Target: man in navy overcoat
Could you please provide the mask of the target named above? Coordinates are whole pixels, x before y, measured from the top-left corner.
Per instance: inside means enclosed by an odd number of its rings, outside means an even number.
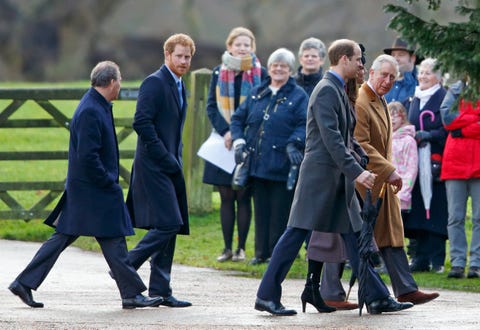
[[[20,297],[24,303],[32,307],[43,307],[42,303],[33,300],[31,289],[36,290],[46,277],[63,250],[71,244],[80,236],[94,236],[100,245],[104,256],[114,276],[121,295],[123,308],[158,306],[163,299],[153,299],[145,297],[141,294],[146,288],[136,271],[128,261],[125,235],[133,235],[134,233],[126,206],[124,202],[122,188],[119,184],[119,154],[113,118],[111,101],[118,97],[121,81],[121,75],[118,65],[108,60],[97,64],[91,74],[91,87],[82,98],[72,118],[70,126],[70,139],[68,159],[68,171],[65,191],[54,210],[44,223],[56,227],[56,232],[44,243],[26,268],[9,287],[12,292]]]
[[[150,75],[141,83],[133,125],[138,135],[138,139],[127,203],[135,227],[149,230],[136,247],[129,251],[129,260],[137,270],[149,257],[151,265],[149,288],[149,296],[154,297],[160,296],[164,298],[162,305],[170,307],[190,307],[190,302],[177,300],[172,294],[170,283],[170,277],[177,234],[189,234],[187,197],[182,167],[182,132],[187,108],[185,88],[181,79],[182,75],[188,72],[195,47],[193,40],[185,34],[175,34],[168,38],[164,44],[165,64],[158,70]]]

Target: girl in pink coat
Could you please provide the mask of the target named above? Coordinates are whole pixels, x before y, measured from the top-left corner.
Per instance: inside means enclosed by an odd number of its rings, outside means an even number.
[[[407,112],[403,105],[399,102],[390,102],[388,108],[390,113],[393,130],[392,155],[392,161],[397,171],[402,178],[402,188],[397,195],[400,199],[402,213],[402,217],[406,216],[411,208],[412,191],[418,172],[418,157],[417,144],[415,140],[415,126],[410,124],[407,118]]]

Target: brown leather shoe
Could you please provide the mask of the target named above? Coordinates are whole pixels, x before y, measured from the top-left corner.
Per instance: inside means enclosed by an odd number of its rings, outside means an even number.
[[[338,301],[328,300],[324,300],[325,304],[332,307],[336,307],[337,310],[351,310],[359,308],[357,303],[353,303],[346,301]]]
[[[415,305],[426,303],[438,297],[440,295],[436,292],[432,293],[425,293],[419,290],[405,294],[401,295],[396,299],[400,302],[410,302],[414,304]]]

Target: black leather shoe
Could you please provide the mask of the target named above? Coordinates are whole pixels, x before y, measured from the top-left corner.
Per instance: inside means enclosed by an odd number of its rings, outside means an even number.
[[[384,312],[395,312],[399,311],[413,307],[413,304],[409,302],[401,303],[398,302],[390,296],[384,299],[376,300],[367,305],[367,311],[371,314],[380,314]]]
[[[43,303],[34,301],[32,296],[31,289],[23,285],[17,280],[16,280],[10,284],[9,289],[13,294],[19,296],[22,301],[29,306],[35,308],[43,308],[44,304]]]
[[[141,294],[139,294],[133,298],[130,298],[122,299],[122,305],[123,309],[130,309],[148,307],[157,307],[163,302],[163,298],[162,297],[158,297],[152,298],[146,297]]]
[[[177,300],[174,296],[170,295],[172,296],[161,298],[164,300],[159,304],[161,305],[174,308],[179,308],[188,307],[192,305],[190,302],[186,301]]]
[[[280,303],[281,304],[276,304],[272,301],[268,301],[261,299],[257,297],[254,308],[259,311],[265,311],[270,313],[274,315],[283,316],[290,316],[298,314],[295,310],[291,309],[285,309],[285,307]]]

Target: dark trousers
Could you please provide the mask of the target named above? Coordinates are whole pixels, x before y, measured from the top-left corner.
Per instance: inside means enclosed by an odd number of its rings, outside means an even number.
[[[322,273],[321,280],[320,292],[323,299],[337,301],[345,301],[346,293],[343,287],[341,280],[344,268],[345,263],[335,263],[325,262]]]
[[[286,189],[286,182],[281,182],[254,178],[253,183],[253,194],[255,222],[255,258],[265,259],[270,258],[276,243],[285,230],[287,224],[294,192]]]
[[[105,238],[95,237],[100,246],[103,254],[114,276],[122,298],[132,298],[144,291],[146,288],[136,271],[128,261],[125,237]],[[63,250],[74,242],[80,236],[72,236],[56,232],[45,242],[44,242],[31,261],[17,278],[20,283],[34,290],[38,288],[47,276]]]
[[[128,259],[135,269],[140,268],[149,257],[151,269],[149,285],[149,296],[157,296],[168,297],[173,293],[170,285],[171,271],[176,241],[176,236],[181,227],[179,226],[169,226],[171,227],[150,229],[136,246],[128,252]]]
[[[282,290],[281,285],[284,280],[300,249],[309,231],[304,229],[287,227],[274,249],[270,262],[264,274],[257,292],[258,298],[279,304],[281,300]],[[375,300],[386,298],[389,294],[387,288],[373,268],[369,266],[369,273],[365,274],[367,295],[366,300],[367,304]],[[352,269],[358,274],[358,268],[359,262],[357,236],[352,233],[344,236],[348,256],[351,260]]]
[[[410,271],[406,254],[403,247],[384,247],[380,249],[380,253],[391,280],[392,287],[395,297],[418,290],[418,287]]]
[[[446,237],[435,233],[426,231],[422,231],[419,235],[416,236],[417,247],[416,251],[415,262],[421,265],[431,266],[443,266],[445,262],[446,254]]]

